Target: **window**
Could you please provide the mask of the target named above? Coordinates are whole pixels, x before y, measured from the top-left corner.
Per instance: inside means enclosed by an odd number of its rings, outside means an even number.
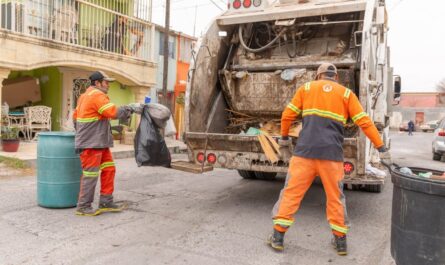
[[[192,52],[192,47],[193,41],[189,39],[182,37],[180,39],[180,56],[179,61],[187,63],[189,63],[191,62]]]
[[[173,59],[175,59],[176,53],[176,51],[175,46],[176,48],[174,37],[172,42],[172,38],[170,36],[168,44],[169,52],[169,57]],[[164,33],[162,32],[160,32],[159,47],[159,55],[163,56],[164,54]]]

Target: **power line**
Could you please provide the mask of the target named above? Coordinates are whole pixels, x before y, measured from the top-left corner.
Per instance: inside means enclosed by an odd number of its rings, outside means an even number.
[[[390,9],[389,12],[390,10],[390,12],[395,10],[403,0],[400,0],[394,4]]]
[[[212,3],[219,9],[222,11],[224,10],[215,2],[213,1],[215,0],[210,0],[211,2]]]

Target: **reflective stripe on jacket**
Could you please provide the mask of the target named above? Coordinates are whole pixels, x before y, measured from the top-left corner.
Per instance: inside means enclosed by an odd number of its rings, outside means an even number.
[[[288,136],[290,125],[300,114],[303,118],[303,127],[300,133],[294,153],[298,156],[308,158],[338,161],[343,161],[343,154],[344,126],[349,118],[359,126],[376,148],[383,146],[383,143],[377,129],[361,105],[356,95],[349,89],[333,81],[327,80],[316,80],[318,81],[309,82],[297,89],[295,95],[282,114],[281,125],[281,132],[282,136]]]
[[[108,95],[93,87],[89,87],[84,94],[80,96],[77,106],[73,114],[73,120],[76,124],[75,148],[81,149],[90,148],[107,148],[113,146],[113,140],[111,130],[110,119],[114,119],[118,117],[119,109],[114,104],[110,102]]]

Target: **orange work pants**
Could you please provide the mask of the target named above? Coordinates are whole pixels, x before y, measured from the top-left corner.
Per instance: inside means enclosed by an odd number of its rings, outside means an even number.
[[[105,148],[103,149],[84,149],[80,155],[80,158],[83,172],[82,173],[78,203],[78,208],[86,207],[90,207],[94,199],[95,188],[100,175],[101,188],[100,191],[100,203],[107,203],[113,200],[112,196],[114,189],[115,165],[109,148]]]
[[[342,181],[344,176],[343,162],[325,160],[311,159],[294,156],[291,159],[285,186],[282,190],[278,201],[273,210],[273,218],[274,228],[281,232],[286,232],[289,227],[293,224],[294,220],[293,216],[298,210],[301,202],[306,192],[310,187],[316,176],[320,176],[326,194],[327,202],[326,209],[327,219],[334,234],[341,236],[348,232],[348,227],[346,223],[347,215],[345,202],[345,198],[343,194],[343,185]]]

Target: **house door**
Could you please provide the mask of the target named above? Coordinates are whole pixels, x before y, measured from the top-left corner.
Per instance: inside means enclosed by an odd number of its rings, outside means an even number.
[[[91,72],[73,68],[59,67],[59,69],[63,75],[63,88],[62,111],[63,115],[62,120],[62,129],[68,131],[73,131],[74,129],[72,118],[72,114],[77,104],[78,99],[82,93],[86,90],[89,84],[88,76],[92,73]]]
[[[415,124],[418,125],[420,125],[424,123],[424,112],[416,112]]]

